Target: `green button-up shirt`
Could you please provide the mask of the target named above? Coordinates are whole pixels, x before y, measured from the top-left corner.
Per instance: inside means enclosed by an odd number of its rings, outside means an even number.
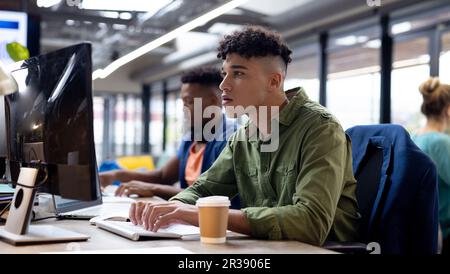
[[[351,143],[338,122],[325,108],[309,99],[301,88],[297,88],[297,93],[279,113],[279,146],[275,152],[262,152],[261,147],[264,143],[258,138],[249,138],[249,123],[235,133],[211,168],[200,176],[192,186],[172,198],[193,205],[199,197],[215,195],[225,195],[231,198],[239,193],[243,212],[248,219],[253,237],[276,240],[291,239],[322,246],[325,240],[344,241],[355,241],[358,222],[357,204],[355,196],[356,181],[353,177]]]

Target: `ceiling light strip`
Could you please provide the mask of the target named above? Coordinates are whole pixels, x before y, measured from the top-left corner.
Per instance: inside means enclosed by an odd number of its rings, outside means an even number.
[[[114,61],[103,69],[99,69],[93,72],[93,80],[100,78],[103,79],[107,77],[112,73],[119,68],[141,56],[162,45],[174,39],[181,34],[188,32],[197,27],[205,24],[211,20],[239,6],[248,1],[249,0],[233,0],[183,25],[156,39],[127,54],[120,58]]]

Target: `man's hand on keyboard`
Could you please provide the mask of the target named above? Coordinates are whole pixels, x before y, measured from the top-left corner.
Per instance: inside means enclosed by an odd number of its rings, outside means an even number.
[[[179,223],[190,224],[198,227],[198,210],[196,206],[177,202],[151,203],[153,202],[138,202],[131,205],[129,215],[131,222],[136,225],[142,225],[146,230],[150,230],[156,232],[160,227],[164,227],[174,223]]]
[[[112,185],[115,180],[117,180],[117,171],[110,171],[106,172],[103,172],[99,174],[99,179],[102,189],[110,185]]]
[[[117,189],[115,193],[116,196],[124,196],[137,195],[141,197],[153,197],[155,194],[155,184],[137,181],[130,181],[132,182],[125,183],[121,183],[119,187]]]

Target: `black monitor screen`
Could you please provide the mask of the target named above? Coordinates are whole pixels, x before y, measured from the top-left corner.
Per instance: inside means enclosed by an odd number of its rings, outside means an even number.
[[[8,158],[10,165],[12,180],[17,180],[20,166],[29,166],[37,161],[47,169],[48,178],[41,191],[59,195],[64,198],[88,201],[98,200],[99,196],[93,133],[92,82],[91,45],[84,43],[47,54],[32,58],[18,64],[11,72],[19,87],[19,92],[6,96],[6,117],[8,148]]]

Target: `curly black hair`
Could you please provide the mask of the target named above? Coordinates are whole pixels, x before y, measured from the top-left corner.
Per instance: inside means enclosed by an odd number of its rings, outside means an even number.
[[[211,67],[200,67],[184,72],[181,77],[181,82],[184,84],[192,83],[193,84],[198,84],[206,86],[211,86],[218,87],[223,79],[221,72],[219,69]]]
[[[226,35],[219,45],[217,57],[225,60],[227,55],[230,54],[235,53],[245,58],[275,56],[280,56],[284,62],[286,66],[292,61],[290,55],[292,52],[288,47],[279,34],[275,32],[259,26],[248,26],[241,31],[237,31],[230,35]]]

